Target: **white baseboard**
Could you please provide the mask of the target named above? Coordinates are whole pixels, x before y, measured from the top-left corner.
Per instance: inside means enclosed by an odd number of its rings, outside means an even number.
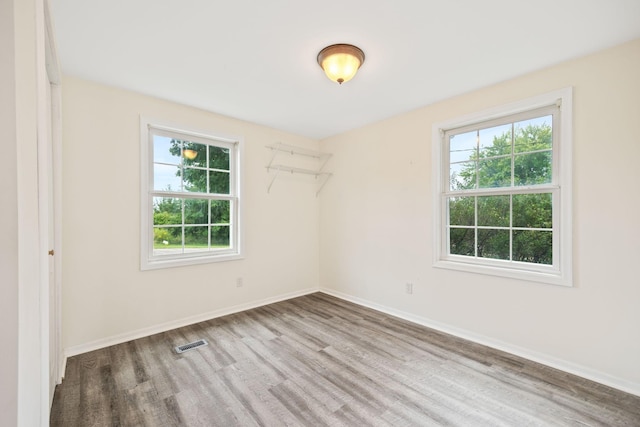
[[[572,374],[600,383],[625,392],[640,396],[640,383],[630,381],[620,378],[580,365],[542,353],[514,345],[479,334],[445,324],[379,304],[327,288],[319,288],[320,292],[366,307],[424,326],[458,337],[499,350]]]
[[[311,288],[303,290],[238,305],[176,320],[153,326],[132,331],[74,346],[65,348],[64,353],[64,367],[62,371],[64,377],[64,369],[66,369],[66,358],[118,344],[145,337],[178,328],[209,320],[231,314],[286,300],[316,292],[318,292],[318,288]]]
[[[58,372],[59,373],[59,377],[57,383],[57,384],[61,384],[61,383],[65,376],[68,356],[67,355],[65,350],[61,357],[60,364]]]

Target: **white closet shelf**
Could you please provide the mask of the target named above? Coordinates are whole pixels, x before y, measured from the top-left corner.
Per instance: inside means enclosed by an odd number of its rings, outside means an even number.
[[[269,163],[266,167],[269,172],[273,171],[274,173],[267,190],[269,192],[274,182],[280,173],[287,172],[285,173],[311,175],[316,178],[320,177],[320,184],[316,192],[316,197],[332,174],[322,170],[332,154],[286,144],[278,142],[277,144],[265,146],[274,152]],[[274,161],[279,154],[289,154],[292,156],[302,156],[317,160],[318,167],[313,169],[299,167],[294,164],[275,164]]]
[[[320,160],[327,159],[332,155],[329,153],[325,153],[318,151],[290,145],[280,143],[272,145],[268,145],[267,148],[277,152],[287,153],[291,155],[298,155],[310,157],[315,158]]]
[[[285,165],[277,164],[267,166],[267,168],[272,171],[277,171],[303,174],[316,176],[327,175],[331,175],[331,173],[314,170],[301,168]]]

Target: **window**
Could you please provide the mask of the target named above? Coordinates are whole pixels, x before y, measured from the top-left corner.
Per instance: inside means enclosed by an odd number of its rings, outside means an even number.
[[[443,123],[434,125],[434,154],[436,221],[435,266],[440,267],[570,286],[571,280],[571,88],[532,99]]]
[[[239,169],[241,144],[239,138],[230,138],[189,131],[141,119],[142,170],[141,181],[141,269],[150,269],[235,259],[241,256]]]

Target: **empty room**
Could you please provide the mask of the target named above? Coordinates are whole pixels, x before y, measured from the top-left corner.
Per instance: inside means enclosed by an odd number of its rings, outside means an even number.
[[[5,0],[1,5],[0,122],[8,134],[3,143],[5,166],[0,171],[4,200],[0,215],[0,333],[5,344],[0,354],[0,426],[640,426],[640,192],[637,188],[640,153],[640,4],[637,0],[443,1],[297,1]]]

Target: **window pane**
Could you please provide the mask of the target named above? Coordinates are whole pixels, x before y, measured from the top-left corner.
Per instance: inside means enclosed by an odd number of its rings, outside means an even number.
[[[175,142],[170,138],[162,136],[153,135],[153,161],[160,163],[167,163],[175,165],[180,165],[180,148],[179,143]]]
[[[182,253],[182,206],[183,200],[178,198],[166,198],[154,197],[153,202],[153,221],[154,227],[153,229],[154,255]]]
[[[456,225],[473,226],[475,223],[475,197],[453,197],[449,199],[449,225]]]
[[[449,144],[450,154],[450,163],[467,161],[476,157],[477,141],[477,131],[465,133],[451,136]]]
[[[211,226],[211,245],[212,249],[219,248],[226,248],[230,247],[230,226]]]
[[[489,226],[508,227],[510,220],[510,197],[506,195],[504,196],[484,196],[478,197],[478,226]]]
[[[206,167],[206,154],[207,146],[203,144],[196,143],[188,141],[183,141],[183,159],[184,165],[188,166],[199,167]]]
[[[169,198],[153,197],[153,225],[182,225],[182,199],[174,198]]]
[[[178,227],[154,227],[153,230],[154,234],[153,251],[154,255],[158,255],[177,254],[182,253],[182,226]]]
[[[480,188],[511,187],[511,157],[503,157],[501,158],[496,158],[483,160],[479,161],[478,167],[479,183]]]
[[[473,256],[475,255],[474,247],[475,237],[473,228],[450,228],[450,254]]]
[[[462,163],[450,164],[450,190],[472,189],[476,188],[476,162],[466,162]]]
[[[513,227],[534,228],[552,228],[552,195],[549,193],[542,193],[540,194],[527,194],[513,195]]]
[[[209,168],[215,169],[230,170],[229,163],[229,149],[220,147],[213,146],[209,146]]]
[[[211,224],[230,224],[230,207],[231,203],[227,200],[211,200]]]
[[[511,124],[503,125],[479,130],[479,144],[480,156],[484,158],[503,155],[511,155],[511,143],[512,139],[511,134]]]
[[[153,190],[162,191],[182,191],[182,185],[179,171],[179,167],[159,164],[154,164]]]
[[[207,183],[206,179],[207,175],[207,171],[202,169],[194,169],[186,167],[184,169],[184,183],[185,191],[194,192],[207,193]]]
[[[208,200],[191,199],[187,199],[185,202],[185,224],[193,224],[208,225]]]
[[[208,226],[185,226],[185,252],[191,252],[199,250],[208,250]]]
[[[479,229],[478,232],[477,255],[478,257],[509,260],[510,246],[510,235],[508,230],[483,229]]]
[[[548,149],[552,149],[552,115],[531,119],[515,123],[515,134],[514,149],[516,153]]]
[[[552,265],[552,231],[515,230],[513,233],[513,260],[516,261]]]
[[[514,185],[521,186],[550,183],[552,180],[552,152],[544,152],[516,155],[514,159]]]
[[[225,172],[221,172],[209,171],[210,193],[215,194],[229,194],[230,184],[230,174]]]

